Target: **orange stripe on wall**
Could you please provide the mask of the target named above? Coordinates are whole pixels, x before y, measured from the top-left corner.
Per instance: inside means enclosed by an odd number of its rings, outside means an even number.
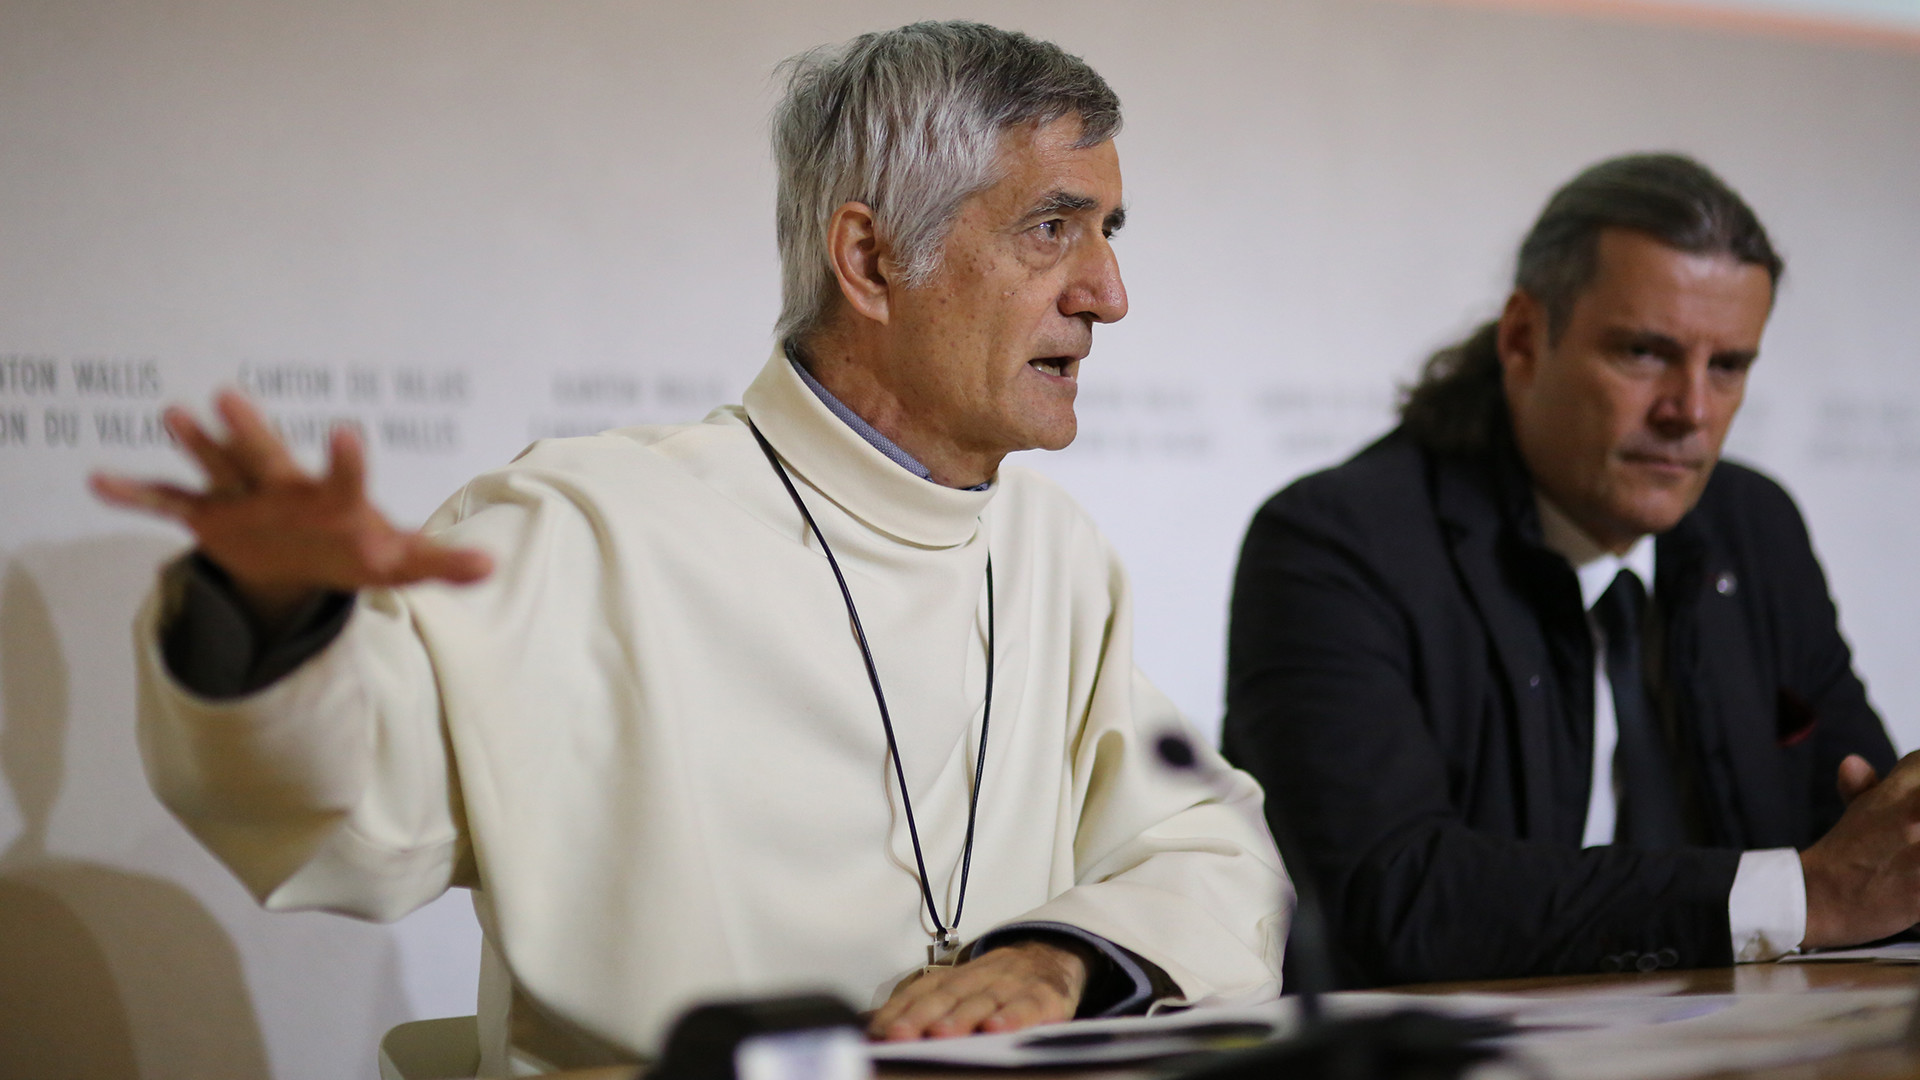
[[[1403,2],[1442,6],[1489,8],[1563,14],[1614,21],[1679,25],[1736,33],[1781,37],[1877,51],[1893,51],[1920,54],[1920,30],[1811,14],[1747,10],[1651,0],[1399,0]]]

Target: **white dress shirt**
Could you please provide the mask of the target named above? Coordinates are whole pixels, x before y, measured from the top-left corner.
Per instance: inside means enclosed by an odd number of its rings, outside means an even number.
[[[1576,572],[1594,646],[1594,694],[1592,778],[1582,843],[1587,847],[1614,843],[1620,794],[1615,759],[1618,731],[1611,685],[1606,673],[1606,637],[1592,610],[1622,569],[1634,573],[1651,596],[1654,579],[1655,545],[1653,536],[1642,536],[1625,554],[1616,554],[1600,546],[1543,495],[1535,493],[1545,546],[1566,558]],[[1736,962],[1766,961],[1796,950],[1805,934],[1806,906],[1804,879],[1798,854],[1792,847],[1744,852],[1728,899],[1733,953]]]

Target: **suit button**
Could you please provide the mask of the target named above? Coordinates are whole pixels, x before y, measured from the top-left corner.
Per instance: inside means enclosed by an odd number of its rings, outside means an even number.
[[[1642,972],[1649,972],[1655,970],[1661,966],[1658,956],[1651,953],[1639,955],[1635,964],[1636,970]]]
[[[1669,968],[1677,966],[1680,958],[1677,950],[1670,947],[1661,949],[1657,955],[1660,967]]]
[[[1736,575],[1731,571],[1722,571],[1715,580],[1715,589],[1718,594],[1724,596],[1732,596],[1737,591],[1738,583]]]

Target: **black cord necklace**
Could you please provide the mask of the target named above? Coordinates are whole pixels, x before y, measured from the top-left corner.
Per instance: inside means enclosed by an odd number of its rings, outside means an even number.
[[[991,553],[987,556],[985,573],[987,608],[986,692],[975,771],[970,794],[959,890],[951,926],[942,921],[933,896],[895,734],[878,673],[851,592],[831,548],[768,440],[749,419],[748,427],[809,528],[819,542],[839,586],[879,710],[910,833],[922,896],[936,932],[934,943],[929,946],[929,967],[956,964],[960,948],[957,932],[964,908],[974,842],[976,813],[984,766],[993,691],[995,650],[994,589]]]

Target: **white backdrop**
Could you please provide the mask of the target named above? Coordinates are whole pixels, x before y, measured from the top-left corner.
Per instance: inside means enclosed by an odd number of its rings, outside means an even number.
[[[646,4],[605,0],[345,0],[303,5],[252,0],[0,0],[0,815],[0,1062],[65,1046],[95,1075],[318,1078],[370,1074],[377,1033],[406,1017],[472,1011],[475,935],[461,896],[387,929],[318,914],[265,916],[156,804],[142,781],[133,744],[129,618],[154,566],[183,543],[177,532],[95,507],[82,488],[91,467],[185,476],[154,423],[158,408],[232,382],[253,391],[308,453],[338,418],[366,429],[380,501],[415,522],[461,482],[539,437],[644,420],[691,419],[737,394],[767,354],[777,286],[764,129],[776,61],[804,47],[922,16],[973,16],[1056,39],[1100,68],[1127,103],[1121,151],[1132,217],[1119,249],[1134,308],[1082,365],[1082,438],[1066,453],[1026,456],[1079,494],[1120,547],[1138,584],[1141,663],[1204,729],[1218,727],[1226,593],[1239,536],[1254,506],[1288,479],[1341,458],[1389,425],[1394,388],[1426,353],[1497,309],[1513,246],[1549,191],[1586,162],[1628,149],[1683,148],[1718,168],[1756,205],[1790,259],[1789,276],[1731,448],[1785,480],[1807,512],[1871,689],[1902,748],[1920,745],[1920,671],[1912,661],[1920,576],[1907,544],[1920,520],[1920,50],[1388,0],[1093,5],[888,2]]]

